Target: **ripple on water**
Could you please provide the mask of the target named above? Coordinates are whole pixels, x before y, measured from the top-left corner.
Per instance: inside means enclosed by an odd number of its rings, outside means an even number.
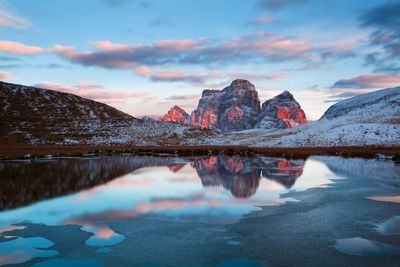
[[[256,260],[244,258],[238,258],[236,259],[228,260],[217,263],[214,267],[264,267],[266,266],[263,262]]]
[[[54,266],[61,267],[79,266],[92,267],[101,267],[105,265],[101,262],[97,260],[89,259],[70,260],[64,259],[54,259],[48,261],[42,262],[32,265],[32,267],[50,267]]]
[[[399,235],[400,233],[400,216],[395,216],[391,218],[390,218],[377,226],[377,231],[382,234],[385,235]]]
[[[387,256],[400,254],[400,247],[398,247],[379,242],[366,239],[358,237],[343,239],[338,239],[335,245],[335,249],[341,253],[357,256]]]
[[[112,250],[109,248],[98,248],[96,251],[96,253],[101,254],[110,253]]]

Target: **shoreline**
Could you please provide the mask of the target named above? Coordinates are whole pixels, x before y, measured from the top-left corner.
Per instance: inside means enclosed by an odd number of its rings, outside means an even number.
[[[12,145],[0,147],[0,160],[24,159],[39,158],[79,156],[88,156],[109,155],[126,153],[139,155],[152,154],[163,154],[185,156],[208,155],[238,155],[245,156],[260,155],[290,158],[306,158],[313,155],[339,156],[350,157],[375,158],[379,155],[392,156],[397,160],[400,159],[400,146],[392,147],[377,146],[319,147],[274,148],[266,147],[230,146],[190,146],[186,145],[174,146],[142,146],[120,145],[78,145],[68,146],[46,145]]]

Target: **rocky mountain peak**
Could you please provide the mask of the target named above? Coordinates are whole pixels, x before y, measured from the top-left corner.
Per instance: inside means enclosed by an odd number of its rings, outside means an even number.
[[[228,90],[239,91],[243,90],[248,91],[246,90],[252,91],[256,91],[255,87],[252,83],[247,80],[241,79],[237,79],[233,81],[232,82],[228,87],[227,87],[223,90]]]
[[[294,99],[294,97],[289,91],[285,91],[283,92],[274,98],[289,99]]]
[[[190,116],[183,110],[176,106],[169,111],[161,121],[170,121],[197,126],[204,128],[214,128],[224,131],[238,131],[255,128],[290,128],[308,122],[303,111],[290,92],[286,91],[264,103],[261,110],[257,91],[254,85],[249,81],[242,79],[236,79],[228,86],[221,90],[217,90],[207,89],[203,91],[197,107]]]
[[[163,117],[159,119],[159,121],[168,122],[172,122],[184,124],[189,124],[190,122],[190,116],[186,111],[179,107],[180,106],[175,105],[175,106],[171,108],[169,112]]]
[[[284,92],[267,101],[263,103],[262,108],[257,121],[256,128],[278,128],[282,129],[287,128],[291,128],[308,122],[306,116],[299,103],[296,101],[291,93],[285,90]]]

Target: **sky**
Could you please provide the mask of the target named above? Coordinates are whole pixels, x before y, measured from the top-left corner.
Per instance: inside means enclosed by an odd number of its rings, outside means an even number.
[[[310,120],[317,120],[331,104],[346,98],[376,90],[400,85],[400,0],[169,0],[0,0],[0,80],[15,83],[45,88],[74,94],[108,104],[136,117],[148,116],[159,117],[176,104],[190,113],[196,107],[203,89],[222,89],[238,78],[250,80],[257,88],[261,103],[286,90],[291,92],[302,107]]]

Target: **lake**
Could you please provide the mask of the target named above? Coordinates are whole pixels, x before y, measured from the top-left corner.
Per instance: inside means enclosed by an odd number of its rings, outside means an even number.
[[[262,156],[246,157],[220,155],[204,157],[137,156],[127,154],[118,156],[7,161],[0,162],[0,265],[39,266],[303,266],[400,266],[400,164],[392,161],[321,156],[314,156],[307,159],[287,159]]]

